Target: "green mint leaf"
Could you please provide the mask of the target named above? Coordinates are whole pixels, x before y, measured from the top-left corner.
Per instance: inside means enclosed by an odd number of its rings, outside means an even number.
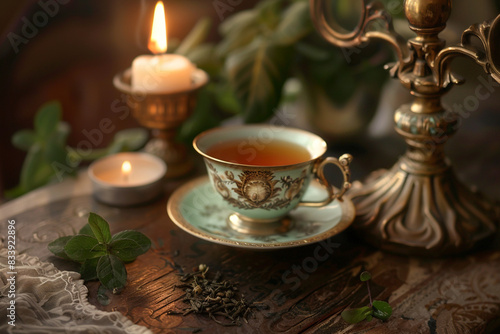
[[[15,133],[12,138],[12,143],[15,147],[24,151],[28,151],[31,146],[35,143],[36,139],[36,137],[34,131],[30,130],[20,130]]]
[[[122,240],[117,240],[110,243],[110,253],[116,256],[121,260],[125,262],[130,262],[134,260],[143,253],[140,248],[139,244],[133,240],[129,239],[120,239]]]
[[[45,160],[51,165],[56,162],[63,164],[68,163],[66,162],[67,154],[66,139],[61,140],[60,136],[53,135],[46,140],[46,144],[44,148],[45,150]]]
[[[227,77],[231,86],[234,87],[235,94],[244,108],[243,114],[245,122],[259,122],[267,119],[272,116],[279,102],[284,84],[288,76],[289,66],[293,59],[291,50],[291,46],[279,46],[273,43],[269,39],[259,36],[243,47],[232,53],[227,57],[226,64]]]
[[[56,132],[58,124],[61,119],[61,106],[59,102],[55,101],[44,104],[38,111],[35,116],[34,123],[34,128],[37,135],[39,139],[45,140],[55,132]]]
[[[64,250],[69,257],[73,260],[79,262],[83,262],[86,260],[105,255],[107,253],[105,245],[99,243],[97,239],[93,237],[85,235],[76,235],[69,240],[64,248]]]
[[[342,318],[347,322],[351,324],[355,324],[360,322],[366,319],[370,316],[371,316],[373,311],[370,307],[367,306],[355,309],[350,309],[344,310],[341,314]]]
[[[384,321],[389,319],[388,318],[392,315],[392,308],[387,302],[375,300],[372,304],[373,306],[373,317],[375,317],[379,319]]]
[[[81,278],[85,281],[95,280],[98,278],[97,275],[97,265],[100,258],[101,257],[96,257],[94,258],[85,260],[82,265],[80,269]]]
[[[132,128],[119,131],[115,134],[112,142],[108,148],[108,153],[116,153],[122,151],[135,151],[139,149],[144,146],[147,141],[149,137],[148,133],[145,129],[139,128]]]
[[[5,195],[6,199],[11,199],[22,196],[24,194],[28,192],[28,190],[24,187],[20,185],[19,185],[14,188],[9,189],[4,192],[4,197]]]
[[[47,183],[53,176],[54,170],[50,164],[45,160],[45,151],[41,143],[35,142],[30,148],[23,163],[20,178],[20,184],[26,191],[30,191]]]
[[[118,290],[122,289],[126,285],[127,277],[127,273],[124,265],[122,261],[114,255],[108,254],[100,258],[97,265],[97,275],[100,281],[106,288],[114,293]]]
[[[370,280],[372,278],[371,274],[367,271],[363,271],[365,272],[362,272],[360,276],[360,280],[363,282]]]
[[[66,259],[71,260],[71,259],[66,253],[64,249],[69,240],[74,236],[64,236],[59,238],[48,244],[48,249],[55,255],[62,258]]]
[[[177,54],[187,56],[190,51],[194,49],[203,42],[206,38],[211,29],[212,23],[210,18],[205,18],[198,21],[196,25],[191,30],[187,36],[185,36],[181,44],[177,48],[175,52]]]
[[[314,29],[311,20],[310,10],[308,2],[301,1],[291,4],[283,13],[282,18],[276,29],[272,35],[272,38],[275,43],[281,45],[290,45],[295,43],[301,39],[311,31]]]
[[[113,236],[110,243],[110,253],[118,257],[123,261],[127,262],[135,260],[136,257],[143,254],[149,250],[151,246],[151,242],[149,238],[140,232],[130,230],[126,230],[118,233]]]
[[[91,228],[95,236],[100,243],[107,243],[111,240],[111,236],[110,229],[108,224],[103,218],[98,215],[94,213],[90,213],[89,216],[88,221]]]
[[[90,236],[95,237],[94,233],[91,228],[89,224],[86,224],[86,225],[82,227],[78,233],[80,235],[86,235]]]
[[[97,299],[100,304],[104,306],[109,305],[110,301],[111,303],[111,298],[107,295],[108,291],[104,285],[100,285],[98,289],[97,295]]]

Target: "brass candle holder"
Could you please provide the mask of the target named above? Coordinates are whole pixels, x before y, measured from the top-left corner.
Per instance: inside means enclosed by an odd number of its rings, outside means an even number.
[[[146,145],[144,151],[150,153],[159,157],[165,161],[167,165],[166,178],[174,178],[182,176],[188,173],[192,168],[192,162],[187,153],[186,146],[176,141],[177,130],[192,113],[196,105],[198,91],[210,81],[207,73],[197,68],[192,75],[192,86],[187,90],[177,92],[157,94],[146,93],[134,91],[131,86],[131,70],[128,69],[123,72],[118,74],[114,78],[113,83],[116,88],[127,95],[127,104],[131,109],[133,115],[141,125],[151,130],[152,137]]]
[[[500,209],[458,182],[444,152],[444,143],[456,131],[459,115],[441,105],[441,97],[455,85],[464,83],[450,71],[450,61],[456,57],[463,56],[471,58],[499,83],[500,81],[500,15],[491,21],[473,25],[463,32],[460,45],[445,47],[445,41],[437,36],[445,27],[451,11],[451,0],[406,0],[404,6],[410,29],[416,33],[416,37],[406,41],[394,31],[391,17],[379,2],[369,3],[363,0],[361,19],[353,31],[347,32],[326,16],[325,0],[310,0],[313,21],[320,34],[332,44],[345,48],[355,47],[372,40],[381,40],[389,43],[396,51],[397,63],[386,65],[392,77],[398,78],[414,97],[413,103],[402,106],[396,110],[394,118],[396,131],[404,138],[408,146],[406,154],[388,171],[376,171],[359,187],[351,189],[350,194],[356,206],[357,216],[353,226],[366,241],[380,248],[404,254],[436,256],[459,253],[470,249],[496,232]]]

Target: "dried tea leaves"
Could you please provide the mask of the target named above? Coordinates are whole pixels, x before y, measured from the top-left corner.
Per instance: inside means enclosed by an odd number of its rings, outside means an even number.
[[[211,280],[207,275],[209,268],[208,266],[201,264],[197,270],[192,273],[182,274],[180,280],[182,283],[175,286],[184,289],[185,294],[183,298],[183,302],[190,305],[177,314],[187,315],[191,313],[208,315],[213,320],[217,323],[224,326],[241,326],[243,321],[247,323],[249,318],[254,316],[253,312],[258,306],[254,303],[248,303],[242,293],[240,296],[237,286],[233,283],[226,280],[222,280],[221,273],[217,272]]]

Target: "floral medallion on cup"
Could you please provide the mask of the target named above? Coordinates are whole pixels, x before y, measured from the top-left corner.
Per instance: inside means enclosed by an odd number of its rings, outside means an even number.
[[[251,209],[258,208],[266,210],[273,210],[285,208],[294,200],[302,198],[303,186],[307,177],[307,169],[302,170],[300,176],[295,178],[288,175],[277,178],[274,172],[267,170],[243,170],[235,177],[232,171],[226,171],[223,173],[219,173],[213,164],[207,161],[206,163],[217,191],[226,201],[235,207],[241,209]]]

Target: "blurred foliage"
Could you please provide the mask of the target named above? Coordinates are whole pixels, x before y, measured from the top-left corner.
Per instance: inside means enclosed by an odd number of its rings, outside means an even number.
[[[91,161],[106,155],[124,151],[137,150],[145,144],[148,136],[145,129],[128,129],[116,133],[112,142],[107,148],[96,148],[84,151],[67,146],[67,138],[70,132],[70,126],[61,120],[62,116],[61,105],[56,100],[43,105],[37,112],[34,119],[34,129],[17,131],[12,138],[12,143],[15,147],[27,152],[22,167],[18,186],[5,192],[5,198],[12,198],[17,197],[46,184],[57,180],[61,181],[65,176],[74,176],[82,162]]]
[[[238,115],[247,123],[262,122],[271,118],[279,105],[286,98],[284,88],[286,82],[291,78],[300,78],[307,82],[312,82],[323,88],[333,103],[341,106],[351,98],[359,84],[368,82],[378,86],[382,85],[389,77],[382,66],[393,59],[392,53],[383,45],[375,43],[352,50],[338,48],[325,41],[316,31],[311,20],[309,0],[265,0],[260,2],[253,8],[235,13],[219,25],[221,40],[216,44],[204,42],[210,26],[207,20],[200,21],[174,52],[185,55],[199,67],[207,71],[211,80],[201,97],[194,114],[180,132],[180,138],[188,144],[199,132],[217,125],[226,118]],[[399,16],[403,15],[402,0],[386,0],[391,6],[388,10],[392,15]],[[349,0],[336,3],[338,15],[353,15]]]
[[[211,79],[209,83],[200,93],[196,109],[188,121],[184,123],[179,133],[179,139],[190,145],[193,138],[202,131],[219,125],[224,119],[239,115],[247,122],[262,122],[271,118],[281,102],[293,100],[293,96],[284,95],[284,84],[291,78],[300,78],[323,88],[333,103],[341,106],[350,99],[359,84],[369,82],[380,87],[388,78],[382,66],[393,58],[389,51],[376,43],[352,50],[340,49],[328,43],[315,31],[311,18],[308,0],[263,0],[251,9],[240,11],[229,17],[218,27],[222,39],[217,44],[205,42],[212,23],[208,18],[200,20],[182,42],[176,45],[174,52],[184,55],[208,73]],[[137,149],[144,145],[147,138],[147,131],[140,129],[132,129],[118,132],[108,148],[96,149],[85,155],[79,154],[77,149],[69,147],[66,142],[70,129],[69,125],[61,120],[61,106],[56,102],[50,102],[40,108],[34,120],[34,130],[19,130],[12,138],[13,146],[28,152],[22,167],[19,185],[5,193],[7,198],[16,197],[55,180],[60,180],[67,175],[74,175],[81,162],[90,161],[111,153]],[[402,0],[383,0],[390,5],[389,12],[396,16],[402,15]],[[340,16],[347,15],[352,11],[348,0],[340,0],[335,10]]]

